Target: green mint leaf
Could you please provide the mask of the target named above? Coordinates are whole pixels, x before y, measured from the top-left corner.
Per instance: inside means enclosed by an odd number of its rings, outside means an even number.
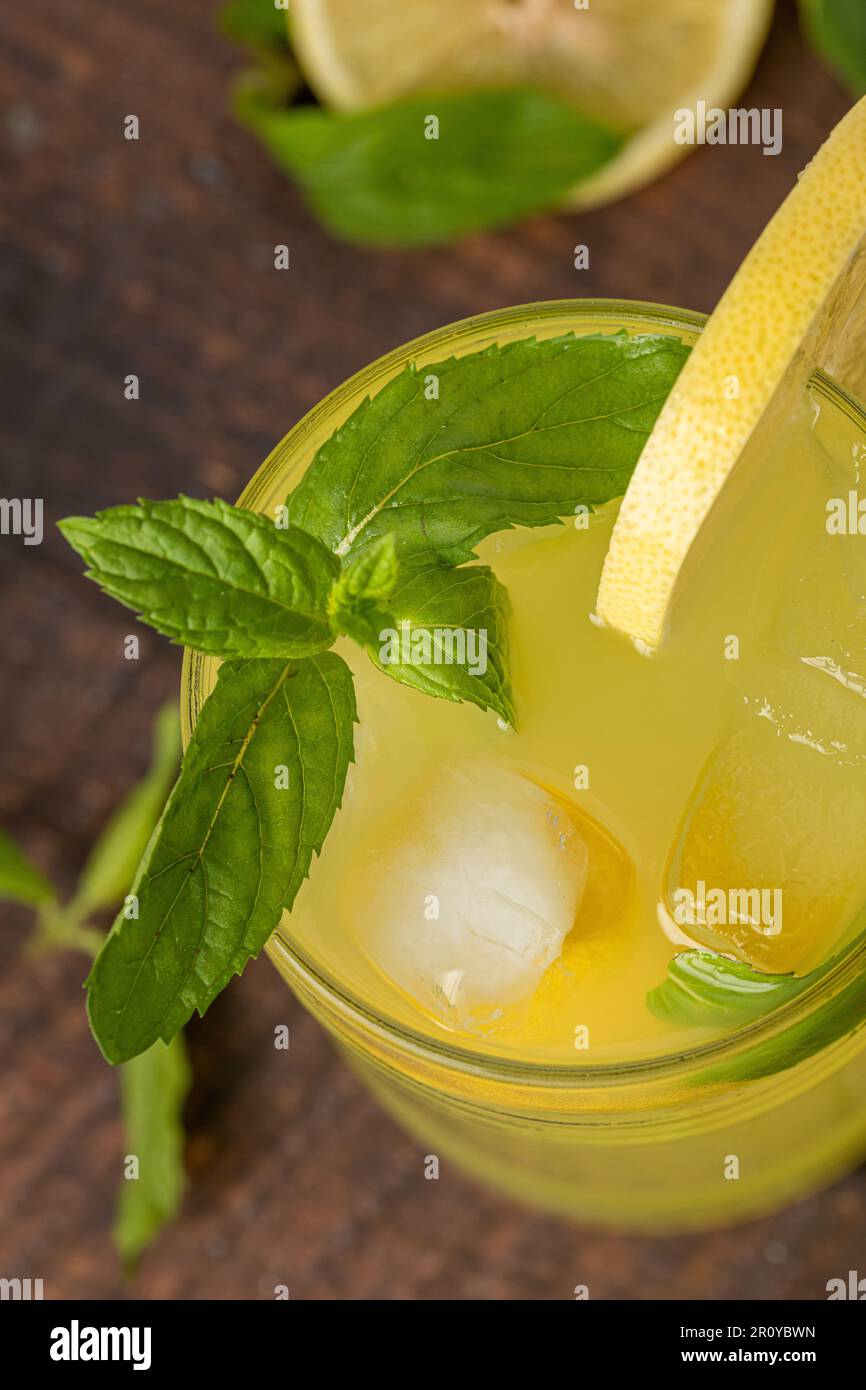
[[[337,605],[350,604],[360,600],[368,600],[381,603],[391,597],[396,587],[398,571],[394,536],[387,534],[359,554],[352,556],[343,573],[335,584],[333,591]]]
[[[815,49],[831,66],[857,97],[866,93],[866,5],[863,0],[800,0],[800,9],[804,30]]]
[[[623,493],[646,438],[689,352],[675,337],[612,335],[565,336],[543,341],[527,339],[422,367],[408,366],[373,397],[364,401],[320,449],[289,501],[290,522],[320,538],[328,548],[345,557],[393,533],[399,559],[456,564],[474,558],[474,548],[486,535],[515,526],[541,526],[573,512],[577,504],[601,505]]]
[[[233,41],[256,49],[263,48],[287,51],[289,46],[287,8],[278,8],[272,0],[230,0],[219,11],[219,25],[225,35]]]
[[[120,1069],[122,1115],[125,1133],[125,1165],[132,1156],[137,1160],[137,1176],[124,1176],[119,1187],[113,1235],[124,1264],[130,1268],[162,1227],[176,1215],[185,1189],[183,1111],[191,1075],[182,1034],[176,1035],[167,1046],[159,1041]]]
[[[524,88],[490,89],[407,97],[375,110],[338,114],[314,108],[287,110],[269,101],[266,93],[247,86],[235,94],[236,117],[257,134],[276,161],[294,176],[314,212],[333,233],[350,241],[388,246],[437,244],[474,231],[504,226],[530,213],[552,206],[577,184],[606,164],[621,148],[622,138],[551,94]]]
[[[107,593],[134,610],[141,619],[177,643],[221,658],[295,656],[325,650],[333,640],[326,613],[328,595],[340,566],[315,539],[292,528],[282,530],[263,516],[219,502],[182,497],[172,500],[117,507],[96,514],[94,518],[74,517],[58,523],[63,535],[89,566],[87,573]]]
[[[88,1010],[95,1037],[109,1062],[126,1062],[159,1040],[169,1041],[195,1011],[202,1013],[249,958],[257,955],[297,893],[340,805],[347,768],[353,754],[354,691],[348,666],[332,652],[296,661],[252,660],[225,663],[198,720],[177,781],[132,886],[131,900],[116,920],[88,980]]]
[[[111,816],[92,848],[82,871],[70,911],[79,919],[94,911],[116,905],[126,894],[140,860],[145,851],[177,773],[181,752],[179,717],[176,704],[172,702],[159,711],[154,723],[151,766],[143,779],[136,785]]]
[[[814,982],[817,973],[799,978],[789,974],[777,975],[762,973],[745,964],[711,952],[691,950],[676,955],[669,963],[667,978],[647,995],[647,1005],[657,1017],[680,1025],[717,1027],[732,1026],[757,1018],[793,998]]]
[[[0,831],[0,900],[13,901],[23,905],[36,906],[55,899],[55,891],[49,880],[35,867],[18,847],[4,832]]]
[[[853,978],[832,997],[788,1027],[783,1027],[766,1039],[701,1072],[696,1079],[696,1084],[702,1085],[755,1079],[772,1075],[793,1067],[851,1033],[861,1025],[866,1011],[866,978],[861,971],[856,971]],[[804,977],[803,983],[814,983],[817,975],[825,973],[823,968]]]
[[[647,996],[648,1006],[660,1019],[682,1025],[728,1029],[746,1025],[793,1000],[820,980],[841,961],[837,955],[802,977],[763,974],[746,965],[709,952],[694,950],[678,954],[669,964],[667,978]],[[859,1026],[866,1008],[866,982],[860,973],[831,998],[793,1024],[701,1071],[694,1080],[699,1085],[755,1079],[791,1068]]]
[[[372,623],[375,630],[374,640],[365,644],[373,660],[386,674],[429,695],[456,701],[470,701],[485,710],[490,709],[510,725],[516,721],[507,672],[507,634],[510,606],[507,593],[490,568],[478,564],[457,568],[435,565],[409,573],[399,582],[387,606]]]
[[[334,630],[349,635],[362,644],[376,640],[382,624],[382,607],[392,595],[397,583],[398,569],[394,539],[390,534],[379,539],[356,555],[351,556],[331,592],[328,608]]]

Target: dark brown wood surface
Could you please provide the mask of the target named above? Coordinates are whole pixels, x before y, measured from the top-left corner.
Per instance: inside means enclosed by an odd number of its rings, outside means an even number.
[[[278,437],[327,391],[378,355],[419,333],[482,309],[557,296],[616,295],[710,309],[743,254],[847,103],[846,95],[805,50],[786,2],[744,104],[784,108],[784,153],[772,159],[753,147],[702,149],[656,185],[616,207],[590,215],[537,217],[513,231],[430,252],[385,254],[339,246],[314,225],[292,189],[227,113],[227,81],[241,60],[216,33],[210,4],[172,0],[34,0],[4,6],[0,27],[0,297],[0,466],[3,496],[44,496],[48,518],[181,490],[233,498]],[[527,1213],[480,1191],[445,1165],[439,1183],[424,1181],[421,1151],[385,1120],[263,959],[190,1030],[196,1078],[189,1109],[190,1190],[181,1219],[160,1238],[131,1284],[122,1282],[108,1234],[121,1157],[115,1076],[101,1063],[86,1029],[78,958],[22,956],[26,914],[6,910],[0,943],[0,1275],[44,1277],[47,1296],[268,1298],[284,1282],[294,1298],[570,1298],[575,1283],[588,1283],[593,1297],[822,1298],[827,1278],[866,1266],[866,1175],[862,1172],[781,1215],[732,1231],[684,1238],[630,1238],[578,1229]],[[67,888],[108,811],[145,765],[152,712],[177,689],[179,657],[162,639],[145,635],[139,663],[123,660],[124,612],[81,580],[79,563],[50,530],[41,548],[0,539],[2,743],[0,819]],[[273,1026],[291,1024],[293,1051],[274,1052]],[[122,139],[122,117],[134,112],[142,124],[138,143]],[[273,247],[291,246],[292,271],[273,271]],[[141,376],[141,400],[124,401],[123,377]],[[573,246],[590,246],[591,270],[574,271]]]

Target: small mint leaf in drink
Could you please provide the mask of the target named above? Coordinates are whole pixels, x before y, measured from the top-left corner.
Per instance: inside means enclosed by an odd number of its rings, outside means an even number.
[[[181,754],[179,718],[176,703],[172,701],[158,712],[153,728],[151,765],[145,777],[135,786],[111,816],[92,849],[82,871],[70,911],[78,919],[93,911],[117,905],[126,893],[162,811],[167,795],[176,776]]]
[[[183,1109],[191,1078],[183,1035],[178,1033],[168,1045],[158,1042],[120,1068],[121,1098],[125,1151],[124,1172],[119,1189],[113,1232],[115,1243],[127,1269],[134,1265],[142,1251],[178,1212],[185,1187]],[[135,1166],[126,1172],[131,1159]]]
[[[817,973],[799,978],[789,974],[776,975],[759,972],[746,964],[706,951],[690,950],[678,954],[669,962],[667,978],[647,995],[647,1003],[652,1012],[661,1019],[685,1026],[726,1027],[757,1018],[797,995],[817,978]]]
[[[785,1009],[836,969],[863,939],[862,933],[842,954],[832,957],[804,976],[762,974],[745,964],[708,952],[694,950],[679,954],[669,963],[667,979],[647,996],[648,1006],[660,1019],[687,1027],[700,1026],[723,1030],[744,1026],[772,1012],[781,1011],[776,1030],[750,1044],[746,1032],[742,1047],[698,1072],[694,1079],[697,1086],[757,1079],[789,1069],[852,1032],[862,1023],[866,994],[866,978],[857,970],[840,979],[839,987],[815,1008],[804,1005],[799,1012]]]
[[[578,183],[604,166],[620,150],[623,138],[559,98],[539,90],[516,87],[409,96],[373,110],[338,114],[310,107],[288,110],[270,99],[266,89],[246,84],[235,92],[236,117],[257,134],[274,159],[294,177],[316,215],[335,234],[349,241],[386,246],[427,245],[445,242],[470,232],[504,226],[530,213],[553,206]]]
[[[390,534],[382,537],[356,555],[351,556],[333,587],[329,598],[328,609],[334,630],[349,635],[362,644],[375,640],[381,625],[382,607],[392,595],[397,583],[398,570],[394,538]]]
[[[815,49],[835,71],[857,97],[866,93],[866,5],[863,0],[800,0],[800,11],[805,33]]]
[[[196,1009],[202,1015],[216,996],[262,947],[292,902],[322,844],[341,800],[347,769],[353,755],[354,692],[348,667],[336,654],[326,653],[296,661],[252,660],[225,663],[199,716],[178,779],[122,909],[88,979],[88,1010],[95,1037],[109,1062],[126,1062],[159,1040],[170,1041]]]
[[[41,871],[31,862],[10,837],[0,830],[0,900],[12,901],[27,906],[37,906],[54,900],[56,896],[54,887]]]
[[[487,535],[515,526],[542,526],[574,513],[576,505],[596,506],[622,495],[653,424],[688,354],[688,349],[672,336],[615,334],[525,339],[433,364],[411,365],[364,402],[322,447],[288,501],[291,523],[315,535],[343,559],[392,533],[399,560],[458,564],[474,558],[474,547]]]
[[[74,517],[58,523],[63,535],[89,566],[87,573],[107,593],[132,609],[142,620],[176,642],[222,659],[306,655],[328,648],[334,639],[327,620],[327,599],[340,565],[316,539],[293,528],[281,529],[263,516],[221,502],[184,498],[116,507],[96,514],[94,518]]]
[[[374,642],[366,644],[372,659],[386,674],[429,695],[456,701],[470,701],[484,710],[491,709],[508,724],[516,722],[507,671],[509,602],[506,590],[487,566],[476,565],[454,568],[434,564],[402,576],[379,620]]]

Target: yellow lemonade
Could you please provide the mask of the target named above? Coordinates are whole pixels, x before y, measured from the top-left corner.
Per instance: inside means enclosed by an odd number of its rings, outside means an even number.
[[[515,723],[400,685],[345,639],[337,645],[355,675],[359,722],[344,800],[316,867],[267,949],[295,991],[331,1031],[356,1069],[431,1155],[449,1158],[526,1200],[607,1223],[670,1228],[732,1220],[781,1202],[840,1170],[866,1149],[866,976],[861,942],[866,881],[866,572],[858,504],[866,447],[866,413],[827,378],[816,375],[767,441],[746,457],[723,501],[725,521],[694,557],[668,642],[650,657],[597,619],[594,600],[619,503],[579,511],[559,525],[498,533],[477,548],[508,591]],[[408,345],[346,384],[285,438],[240,500],[272,516],[333,430],[409,361],[422,364],[498,342],[570,332],[668,333],[694,343],[702,320],[685,312],[609,301],[542,305],[481,316]],[[805,985],[764,1013],[665,1009],[657,998],[673,958],[696,948]],[[216,662],[188,655],[185,704],[189,727],[214,681]],[[484,666],[484,613],[461,660]],[[406,634],[381,632],[382,659]]]

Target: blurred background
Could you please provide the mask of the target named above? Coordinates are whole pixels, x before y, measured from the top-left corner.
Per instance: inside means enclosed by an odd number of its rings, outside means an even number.
[[[767,44],[739,104],[784,110],[784,143],[776,158],[754,145],[701,148],[649,186],[602,210],[536,215],[510,228],[423,250],[372,250],[338,241],[312,218],[296,189],[231,113],[229,86],[245,60],[219,30],[213,5],[173,1],[28,0],[0,18],[0,296],[0,492],[46,500],[43,545],[0,537],[0,695],[4,732],[0,757],[0,823],[67,893],[108,815],[147,767],[154,714],[178,689],[180,654],[80,578],[81,565],[52,526],[59,517],[177,491],[233,499],[274,444],[325,393],[391,347],[452,320],[503,305],[558,297],[617,296],[710,310],[749,246],[826,134],[851,103],[851,93],[803,40],[795,6],[780,0]],[[824,1298],[827,1275],[862,1267],[866,1219],[866,1172],[780,1215],[739,1229],[691,1237],[637,1239],[564,1226],[491,1197],[443,1164],[439,1182],[424,1181],[422,1152],[378,1111],[263,958],[186,1031],[194,1077],[186,1108],[188,1190],[181,1210],[125,1279],[111,1240],[112,1209],[124,1151],[115,1074],[101,1060],[86,1028],[82,955],[26,952],[28,912],[3,905],[0,938],[0,1276],[44,1277],[46,1298],[270,1298],[279,1283],[296,1299],[569,1299],[580,1282],[597,1298]],[[290,1026],[291,1051],[274,1050],[274,1027]],[[139,633],[140,660],[124,659],[123,638]],[[290,247],[290,270],[274,270],[274,246]],[[140,139],[123,139],[124,117],[138,115]],[[140,377],[139,400],[124,398],[127,375]],[[589,247],[589,269],[575,269],[575,245]]]

